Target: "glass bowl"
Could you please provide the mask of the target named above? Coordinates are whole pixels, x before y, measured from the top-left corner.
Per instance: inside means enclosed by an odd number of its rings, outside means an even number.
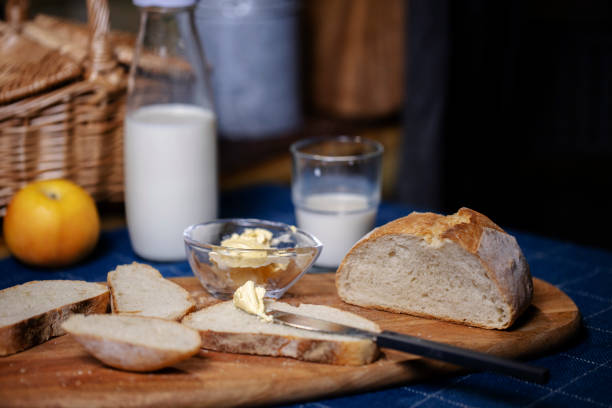
[[[188,261],[194,274],[209,293],[218,299],[231,299],[235,290],[249,280],[253,280],[256,285],[266,287],[266,297],[278,299],[306,272],[318,257],[322,248],[321,242],[315,237],[295,227],[282,223],[256,219],[221,219],[190,226],[183,233]],[[272,232],[271,249],[247,249],[239,247],[224,246],[220,243],[235,234],[241,235],[245,230],[261,228]]]

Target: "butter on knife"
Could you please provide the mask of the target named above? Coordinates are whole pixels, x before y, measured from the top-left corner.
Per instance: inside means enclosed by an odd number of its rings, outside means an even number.
[[[246,312],[257,316],[261,319],[267,322],[272,322],[272,317],[265,312],[264,296],[266,291],[264,287],[256,286],[253,281],[249,280],[235,291],[233,297],[233,302],[234,306]]]

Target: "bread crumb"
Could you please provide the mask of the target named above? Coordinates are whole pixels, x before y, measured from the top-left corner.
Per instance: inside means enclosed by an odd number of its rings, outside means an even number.
[[[22,368],[18,371],[21,373],[22,373],[22,374],[27,372],[28,371],[24,368]]]

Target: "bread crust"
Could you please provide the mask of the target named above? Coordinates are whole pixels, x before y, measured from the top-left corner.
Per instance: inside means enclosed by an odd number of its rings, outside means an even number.
[[[0,356],[4,356],[16,353],[27,349],[44,342],[53,337],[65,334],[65,331],[61,328],[63,322],[75,313],[87,314],[106,313],[108,309],[110,295],[108,289],[105,285],[97,284],[102,288],[106,288],[105,292],[93,297],[77,302],[65,305],[0,328]],[[24,284],[24,286],[33,284],[38,281],[34,281]]]
[[[451,216],[445,216],[429,212],[425,213],[414,212],[404,217],[395,220],[375,229],[367,236],[360,240],[358,244],[364,241],[372,241],[382,236],[392,234],[408,234],[422,237],[426,237],[435,235],[442,239],[449,239],[460,245],[469,252],[476,253],[479,245],[480,239],[485,228],[489,228],[504,233],[506,232],[498,226],[486,216],[468,208],[462,206],[457,213]]]
[[[357,366],[372,363],[378,356],[379,350],[375,343],[370,340],[341,341],[310,339],[260,333],[238,333],[203,330],[200,334],[202,339],[202,348],[222,352],[294,358],[300,360],[328,364]]]
[[[63,326],[68,333],[91,354],[106,365],[128,371],[144,372],[157,370],[171,365],[186,359],[200,351],[200,342],[199,333],[176,322],[161,318],[137,316],[119,316],[108,314],[95,318],[92,323],[91,318],[76,316],[66,322]],[[173,339],[184,334],[190,335],[194,343],[184,347],[178,347],[171,343],[164,341],[162,346],[148,343],[148,337],[143,336],[142,332],[149,324],[154,331],[149,331],[149,335],[155,336],[167,330],[173,330]],[[120,322],[124,324],[132,322],[140,337],[139,341],[145,344],[115,337],[115,331],[111,329],[110,332],[96,333],[95,329],[111,327],[113,322]],[[93,333],[91,327],[95,328]]]
[[[208,307],[185,317],[181,323],[199,332],[202,340],[202,348],[222,352],[293,358],[300,360],[320,363],[357,366],[370,363],[377,358],[379,350],[373,339],[346,336],[324,337],[311,336],[311,332],[296,329],[286,332],[268,329],[279,325],[274,323],[261,323],[257,317],[237,309],[229,300]],[[301,305],[297,307],[279,302],[269,302],[267,306],[270,310],[282,310],[286,308],[294,314],[313,313],[319,317],[319,313],[330,312],[335,308],[321,305]],[[342,318],[360,319],[360,323],[354,323],[357,327],[361,325],[372,326],[371,330],[381,330],[376,324],[350,312],[335,309],[334,313]],[[223,320],[239,317],[238,322],[234,321],[232,326],[225,326]],[[301,308],[306,307],[308,312]],[[252,326],[248,325],[257,322]]]
[[[406,313],[421,317],[439,319],[451,322],[490,329],[505,329],[511,326],[529,305],[533,295],[533,284],[528,264],[515,239],[484,215],[468,208],[463,207],[455,214],[448,216],[432,213],[422,213],[414,212],[405,217],[390,222],[374,230],[355,244],[344,258],[336,273],[336,285],[338,294],[346,302],[360,306],[398,313]],[[373,304],[360,304],[343,297],[342,282],[345,265],[357,248],[373,243],[380,238],[390,235],[405,236],[414,236],[429,242],[442,242],[446,240],[452,241],[477,258],[485,270],[488,278],[494,283],[503,299],[510,309],[510,319],[502,324],[486,325],[473,322],[441,317],[416,311]]]
[[[170,366],[186,359],[198,353],[200,348],[196,347],[191,350],[184,352],[158,349],[150,347],[136,345],[129,343],[106,339],[100,336],[85,334],[72,334],[77,342],[83,346],[89,353],[107,365],[116,368],[128,371],[142,372],[155,371]]]

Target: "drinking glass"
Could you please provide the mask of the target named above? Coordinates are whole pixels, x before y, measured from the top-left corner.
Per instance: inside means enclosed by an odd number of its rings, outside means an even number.
[[[292,156],[292,197],[298,226],[318,238],[323,244],[323,250],[315,265],[326,268],[336,268],[349,250],[359,239],[373,228],[381,195],[382,161],[383,148],[380,143],[357,136],[339,136],[328,138],[306,139],[294,143],[290,148]]]

